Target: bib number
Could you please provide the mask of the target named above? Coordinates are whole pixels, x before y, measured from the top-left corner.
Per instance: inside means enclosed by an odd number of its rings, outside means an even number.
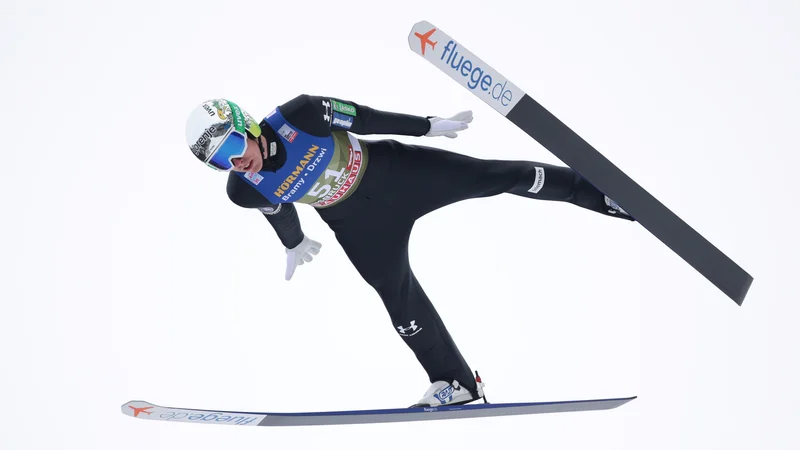
[[[330,183],[323,184],[320,182],[316,182],[312,187],[307,194],[314,196],[318,198],[321,198],[328,194],[332,188]],[[324,178],[326,181],[333,177],[337,181],[343,174],[346,168],[342,168],[339,172],[331,169],[326,169]]]

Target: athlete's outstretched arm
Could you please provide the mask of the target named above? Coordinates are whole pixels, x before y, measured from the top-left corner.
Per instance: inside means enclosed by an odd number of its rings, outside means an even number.
[[[333,97],[314,96],[303,94],[291,100],[280,106],[283,115],[291,123],[312,134],[324,136],[329,135],[331,131],[349,131],[355,134],[367,135],[372,134],[388,134],[412,136],[424,136],[431,129],[431,122],[426,117],[400,113],[383,111],[354,102]]]
[[[303,240],[304,236],[295,206],[291,203],[276,205],[272,204],[261,194],[235,174],[231,173],[228,180],[227,189],[228,196],[233,203],[245,208],[258,209],[271,224],[282,244],[288,249],[296,248]]]

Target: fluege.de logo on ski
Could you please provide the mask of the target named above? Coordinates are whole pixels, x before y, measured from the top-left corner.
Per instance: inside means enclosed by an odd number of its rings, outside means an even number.
[[[473,91],[482,90],[492,100],[488,102],[496,109],[505,114],[516,104],[520,96],[515,86],[470,52],[461,46],[457,42],[435,28],[423,32],[415,32],[414,36],[418,39],[419,52],[422,56],[435,64],[469,89]]]
[[[166,410],[158,416],[160,420],[167,420],[188,421],[186,422],[196,421],[222,423],[237,425],[257,425],[260,417],[256,415],[239,415],[219,412],[183,411],[178,411]]]
[[[510,89],[506,89],[507,81],[499,82],[493,85],[493,79],[491,74],[485,73],[485,69],[477,65],[473,66],[473,60],[465,58],[463,54],[459,56],[458,44],[454,41],[450,39],[444,47],[441,54],[440,60],[445,61],[448,66],[457,72],[463,77],[467,78],[466,85],[469,89],[476,90],[479,86],[481,90],[485,91],[495,100],[499,102],[504,106],[509,106],[512,99],[513,94]]]

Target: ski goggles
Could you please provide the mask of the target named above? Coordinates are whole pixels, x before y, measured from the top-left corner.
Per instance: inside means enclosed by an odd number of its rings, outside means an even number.
[[[215,149],[208,154],[205,160],[206,164],[216,170],[221,171],[230,171],[233,167],[232,158],[242,158],[246,152],[247,144],[248,132],[245,125],[246,121],[243,111],[235,103],[228,101],[231,111],[232,118],[230,124],[226,133]]]
[[[243,157],[246,151],[247,143],[247,133],[241,132],[233,127],[230,127],[220,143],[212,153],[206,158],[205,163],[214,169],[220,171],[230,171],[233,167],[232,159]]]

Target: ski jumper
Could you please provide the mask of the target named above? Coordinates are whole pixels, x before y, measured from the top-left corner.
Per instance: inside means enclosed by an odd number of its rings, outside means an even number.
[[[227,189],[229,198],[239,206],[259,209],[271,224],[285,247],[294,248],[304,237],[293,202],[311,204],[332,230],[347,256],[364,280],[374,288],[386,308],[393,328],[413,352],[432,382],[455,380],[472,391],[476,389],[473,373],[416,277],[409,263],[408,242],[415,221],[436,209],[456,202],[506,193],[534,199],[567,202],[610,216],[624,217],[608,211],[604,195],[571,168],[527,161],[485,160],[426,146],[404,144],[392,139],[366,141],[353,135],[382,134],[424,136],[431,126],[426,117],[386,112],[336,98],[302,95],[278,107],[261,122],[262,132],[269,142],[277,142],[278,155],[268,161],[272,168],[253,174],[230,173]]]

